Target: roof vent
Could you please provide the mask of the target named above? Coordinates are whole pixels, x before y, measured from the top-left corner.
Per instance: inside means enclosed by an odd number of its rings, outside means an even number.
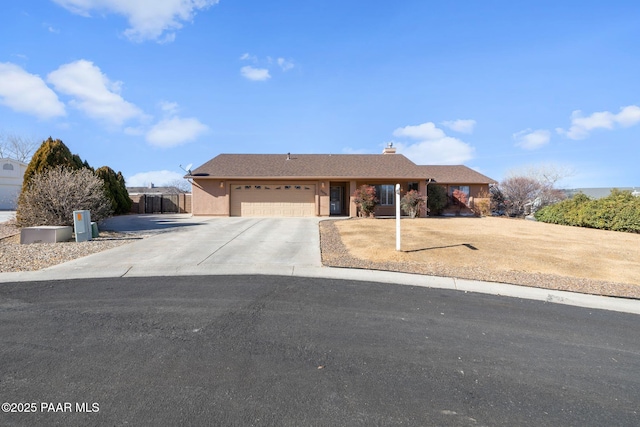
[[[287,153],[287,157],[286,160],[291,160],[291,153],[289,153],[291,152]]]
[[[383,154],[395,154],[396,152],[396,148],[393,147],[393,142],[391,142],[387,144],[382,153]]]

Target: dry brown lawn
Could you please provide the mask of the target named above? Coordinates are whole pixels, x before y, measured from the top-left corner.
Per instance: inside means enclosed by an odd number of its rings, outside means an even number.
[[[342,240],[351,256],[376,264],[389,263],[411,266],[423,266],[422,271],[448,271],[456,277],[479,278],[500,281],[514,274],[527,273],[610,282],[632,285],[640,285],[640,234],[624,233],[572,227],[515,219],[489,217],[481,218],[448,217],[440,218],[405,219],[401,220],[402,252],[395,251],[395,219],[356,219],[334,222]],[[481,278],[476,274],[465,274],[465,270],[481,272]]]

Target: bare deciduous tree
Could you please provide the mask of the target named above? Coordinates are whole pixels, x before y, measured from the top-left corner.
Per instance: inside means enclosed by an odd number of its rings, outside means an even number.
[[[508,174],[508,176],[523,176],[531,178],[549,187],[554,187],[562,180],[575,174],[574,170],[570,167],[553,163],[540,163],[542,164],[531,165],[515,170],[511,170]]]
[[[506,179],[501,182],[497,191],[503,196],[507,210],[513,215],[521,216],[534,212],[543,207],[557,202],[565,198],[564,193],[555,187],[561,180],[573,174],[573,172],[570,168],[553,164],[540,164],[542,165],[530,166],[522,169],[510,171]]]
[[[521,216],[525,214],[525,207],[529,204],[533,202],[541,190],[539,182],[532,178],[521,176],[515,176],[503,180],[500,184],[500,191],[504,194],[506,207],[510,213],[517,216]]]
[[[166,186],[168,187],[172,187],[176,189],[176,193],[190,193],[191,191],[191,183],[189,182],[185,179],[175,179],[169,182],[168,182]]]
[[[34,175],[27,188],[20,194],[16,216],[17,222],[21,226],[62,225],[73,225],[73,210],[90,210],[92,220],[98,221],[111,215],[112,211],[111,203],[104,192],[104,182],[92,171],[86,168],[74,170],[59,166],[45,170],[47,171]]]
[[[0,156],[5,158],[9,157],[27,164],[30,159],[39,145],[35,139],[21,136],[10,133],[0,134]]]

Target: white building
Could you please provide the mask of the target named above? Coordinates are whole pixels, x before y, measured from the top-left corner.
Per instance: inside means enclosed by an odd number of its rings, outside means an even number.
[[[0,210],[16,210],[17,203],[17,199],[20,193],[23,181],[23,177],[27,167],[27,164],[21,162],[10,158],[0,158]]]

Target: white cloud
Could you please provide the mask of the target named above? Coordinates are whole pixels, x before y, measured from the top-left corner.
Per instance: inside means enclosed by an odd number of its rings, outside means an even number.
[[[125,179],[127,187],[147,187],[152,183],[156,186],[166,186],[171,184],[177,180],[184,180],[184,174],[179,173],[167,170],[161,170],[157,171],[150,171],[137,173]]]
[[[464,142],[456,138],[450,137],[445,137],[441,139],[430,141],[424,141],[409,145],[399,142],[396,143],[399,153],[403,154],[417,164],[447,164],[451,165],[458,164],[462,164],[473,158],[475,148]]]
[[[268,69],[260,68],[255,68],[251,66],[245,66],[241,68],[241,75],[246,78],[253,81],[263,81],[268,80],[271,76]]]
[[[640,123],[640,107],[635,105],[631,105],[620,109],[622,110],[616,115],[616,122],[624,127],[628,127],[633,126]]]
[[[124,16],[128,21],[130,27],[124,31],[125,36],[133,41],[139,42],[147,40],[157,40],[163,42],[173,41],[175,37],[175,31],[182,28],[184,22],[191,22],[196,13],[218,3],[219,0],[52,0],[71,12],[82,16],[89,17],[93,11],[112,13]]]
[[[640,107],[633,105],[621,108],[619,113],[615,114],[608,111],[598,112],[593,113],[585,118],[580,110],[573,111],[571,118],[571,126],[568,131],[561,128],[555,129],[558,133],[574,140],[578,140],[587,138],[592,130],[597,129],[607,129],[612,130],[617,125],[624,127],[629,127],[640,123]]]
[[[278,58],[277,61],[278,64],[282,70],[283,71],[285,72],[293,68],[295,66],[293,62],[294,61],[286,60],[283,58]]]
[[[165,148],[180,145],[195,139],[207,131],[208,127],[195,118],[185,118],[173,117],[164,119],[152,126],[150,130],[146,133],[146,141],[152,145]]]
[[[519,146],[524,149],[529,150],[534,150],[539,148],[549,143],[551,134],[548,130],[538,130],[532,131],[531,129],[527,129],[514,134],[513,133],[513,137],[516,142],[516,146]]]
[[[47,30],[51,33],[55,34],[59,34],[60,32],[60,30],[54,27],[49,25],[48,27],[47,25]]]
[[[112,124],[119,125],[130,119],[143,116],[143,112],[136,106],[124,100],[119,93],[122,86],[122,82],[112,82],[102,73],[100,69],[91,62],[86,60],[80,60],[63,65],[48,75],[47,79],[54,87],[56,91],[73,97],[69,104],[82,111],[90,117],[102,120]]]
[[[178,104],[174,102],[162,101],[159,104],[160,109],[164,112],[168,114],[173,115],[177,113],[179,109]]]
[[[460,119],[453,121],[445,121],[440,124],[454,131],[462,133],[469,134],[473,133],[474,128],[476,124],[476,121],[471,119]]]
[[[256,66],[245,66],[241,68],[240,72],[243,77],[253,81],[265,81],[272,78],[271,71],[277,67],[283,72],[287,72],[295,67],[295,64],[293,60],[280,57],[276,59],[268,55],[265,60],[259,60],[258,57],[249,53],[244,53],[238,58],[242,61],[251,61]]]
[[[403,154],[417,164],[463,164],[474,157],[475,148],[460,139],[448,136],[432,122],[428,122],[414,126],[408,126],[396,129],[393,133],[394,137],[403,137],[419,141],[413,143],[409,142],[395,141],[395,144],[398,149],[398,153]]]
[[[255,63],[258,61],[256,56],[248,53],[244,53],[239,59],[245,61],[250,61]]]
[[[58,98],[55,92],[50,88],[46,84],[38,75],[30,74],[20,67],[11,63],[0,63],[0,103],[3,104],[16,111],[30,114],[42,119],[47,119],[66,115],[65,106]]]
[[[429,122],[418,125],[412,126],[412,125],[401,128],[397,128],[393,133],[394,136],[399,137],[406,137],[414,139],[427,139],[431,140],[436,139],[440,139],[445,137],[445,132],[435,126],[434,122]]]

